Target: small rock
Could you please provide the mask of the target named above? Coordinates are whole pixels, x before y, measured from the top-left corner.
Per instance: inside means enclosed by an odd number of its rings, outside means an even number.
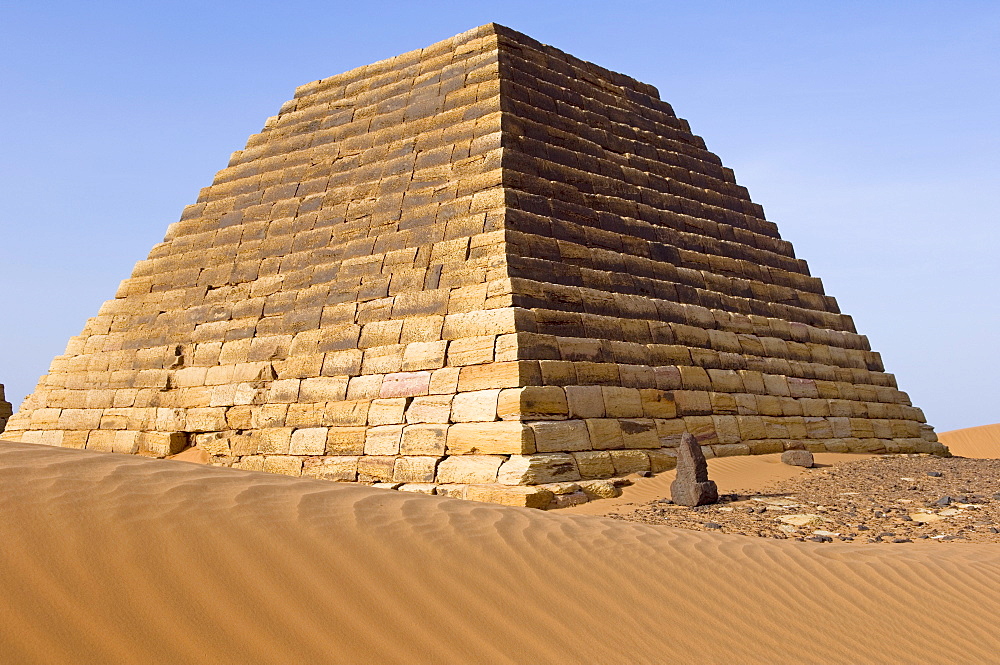
[[[857,526],[857,530],[861,531],[865,531],[869,530],[869,526],[862,524],[861,524]]]
[[[927,476],[932,477],[938,478],[943,476],[942,472],[936,471],[928,471],[926,474]]]
[[[911,539],[905,538],[896,538],[891,541],[894,543],[902,543],[913,542]]]
[[[781,461],[786,464],[808,468],[814,467],[814,457],[811,452],[804,450],[787,450],[781,454]]]
[[[994,533],[995,534],[1000,533],[1000,529],[999,529],[995,527],[989,527],[988,530],[990,533]]]
[[[952,498],[948,496],[944,496],[935,501],[936,505],[942,506],[946,506],[952,504]]]
[[[706,528],[711,529],[722,529],[722,525],[719,524],[715,522],[707,522],[702,525]]]

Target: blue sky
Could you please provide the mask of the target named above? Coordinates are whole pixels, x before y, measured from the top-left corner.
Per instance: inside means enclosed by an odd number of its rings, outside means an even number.
[[[521,2],[186,2],[39,2],[0,3],[0,299],[0,379],[16,407],[72,335],[77,333],[198,192],[300,84],[426,45],[489,21],[500,22],[590,61],[652,83],[727,164],[839,302],[939,431],[998,421],[1000,237],[1000,2]]]

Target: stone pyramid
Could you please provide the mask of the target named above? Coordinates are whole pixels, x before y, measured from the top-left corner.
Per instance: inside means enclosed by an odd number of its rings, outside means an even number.
[[[422,49],[302,86],[215,178],[66,349],[11,421],[6,436],[29,442],[164,457],[192,445],[206,450],[215,464],[543,507],[614,493],[612,478],[673,467],[673,451],[684,431],[695,435],[709,456],[768,453],[791,449],[887,452],[945,452],[870,346],[729,171],[650,86],[558,51],[493,23]]]

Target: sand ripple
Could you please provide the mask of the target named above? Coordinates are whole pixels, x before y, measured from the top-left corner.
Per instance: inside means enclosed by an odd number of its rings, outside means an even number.
[[[0,661],[16,663],[909,663],[1000,662],[996,617],[1000,616],[1000,549],[987,545],[881,547],[800,543],[676,530],[581,515],[540,512],[167,461],[3,442],[0,455]]]

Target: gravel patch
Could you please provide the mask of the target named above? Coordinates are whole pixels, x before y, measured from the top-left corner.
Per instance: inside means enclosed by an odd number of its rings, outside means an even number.
[[[689,529],[814,542],[851,542],[898,544],[914,542],[959,542],[1000,543],[1000,460],[953,458],[919,455],[890,455],[810,469],[800,476],[752,491],[741,491],[721,496],[719,503],[692,508],[674,505],[664,498],[608,516],[617,519]]]

